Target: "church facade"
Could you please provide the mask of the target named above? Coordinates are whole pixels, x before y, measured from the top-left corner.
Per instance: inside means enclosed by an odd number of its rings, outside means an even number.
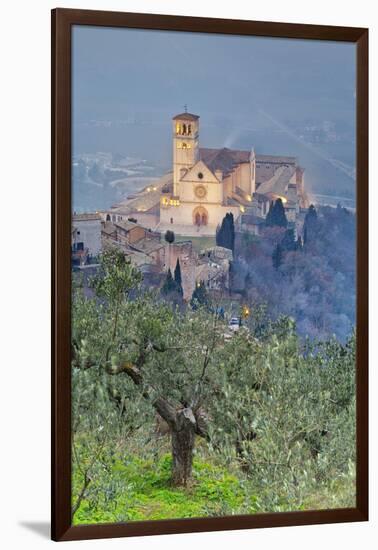
[[[299,166],[295,157],[256,154],[254,150],[240,150],[225,148],[200,148],[200,119],[198,115],[185,112],[172,117],[172,170],[139,192],[101,213],[103,221],[119,222],[123,220],[134,219],[145,228],[161,233],[171,228],[177,235],[189,236],[214,236],[217,228],[227,213],[231,212],[238,227],[257,234],[263,225],[271,203],[280,198],[284,206],[288,221],[293,224],[297,221],[300,210],[309,208],[304,183],[304,170]]]
[[[160,217],[159,230],[171,228],[180,234],[196,231],[202,234],[213,234],[227,212],[232,212],[236,220],[247,214],[262,218],[266,216],[271,202],[280,197],[285,207],[288,220],[295,222],[296,216],[300,208],[308,206],[304,186],[303,170],[297,163],[296,158],[266,155],[256,155],[253,149],[249,151],[224,148],[218,149],[200,148],[199,143],[199,116],[186,112],[173,116],[172,123],[173,161],[172,180],[162,187],[160,194]]]

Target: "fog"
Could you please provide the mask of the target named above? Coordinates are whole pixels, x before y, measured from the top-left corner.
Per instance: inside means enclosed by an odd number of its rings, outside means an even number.
[[[306,184],[312,192],[354,197],[355,137],[355,46],[349,43],[154,31],[76,26],[73,31],[73,155],[102,151],[143,158],[161,170],[169,169],[171,162],[171,117],[187,108],[200,116],[200,145],[210,147],[254,148],[259,153],[295,155],[306,170]],[[81,183],[74,180],[74,192]]]

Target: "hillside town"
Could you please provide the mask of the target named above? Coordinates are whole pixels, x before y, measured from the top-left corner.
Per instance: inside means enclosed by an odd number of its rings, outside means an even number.
[[[199,147],[199,116],[186,111],[172,118],[172,170],[135,193],[108,209],[94,212],[72,214],[72,263],[75,270],[83,270],[95,267],[97,258],[102,251],[110,247],[117,247],[138,267],[150,285],[161,286],[162,278],[169,270],[173,273],[179,263],[181,272],[183,299],[189,301],[197,285],[203,282],[208,290],[215,291],[229,288],[230,263],[233,259],[233,250],[216,244],[216,235],[226,215],[232,214],[234,231],[238,234],[259,235],[264,227],[270,210],[278,199],[283,206],[288,224],[296,237],[301,234],[304,217],[309,205],[304,183],[304,171],[295,157],[289,157],[257,154],[254,150],[213,149]],[[166,239],[167,232],[173,236]]]

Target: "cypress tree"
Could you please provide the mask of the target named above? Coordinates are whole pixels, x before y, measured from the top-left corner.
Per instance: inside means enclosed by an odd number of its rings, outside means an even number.
[[[311,204],[306,214],[304,224],[303,233],[303,237],[304,245],[308,244],[315,239],[317,234],[318,220],[318,216],[315,207]]]
[[[175,235],[173,231],[169,230],[167,230],[165,234],[165,240],[170,244],[172,244],[173,243],[175,239]]]
[[[288,224],[286,216],[285,211],[281,198],[278,198],[273,204],[272,202],[265,221],[266,225],[269,226],[287,227]]]
[[[172,276],[172,274],[170,269],[169,267],[166,278],[163,285],[161,289],[161,292],[166,295],[176,290],[177,290],[177,286]]]
[[[177,284],[181,285],[182,283],[181,273],[181,269],[179,259],[178,257],[177,260],[174,272],[174,279]]]
[[[179,258],[177,258],[176,266],[174,272],[174,282],[176,283],[177,289],[180,293],[182,296],[183,292],[182,283],[181,269],[180,265]]]
[[[234,217],[232,213],[230,213],[229,216],[230,235],[230,248],[234,253],[235,239],[235,232]]]
[[[216,235],[216,244],[234,251],[235,235],[234,218],[232,213],[227,213],[223,219],[221,226],[217,228]]]
[[[272,221],[273,209],[274,203],[272,200],[270,203],[269,210],[266,217],[265,222],[265,223],[267,226],[271,226],[273,225]]]
[[[280,244],[277,244],[277,245],[274,250],[272,256],[272,260],[273,266],[277,271],[280,266],[281,266],[283,259],[283,253],[282,248]]]
[[[204,281],[200,281],[196,286],[196,287],[192,295],[192,297],[190,303],[190,304],[193,310],[197,309],[198,305],[207,305],[208,303],[208,294],[205,285]]]
[[[282,249],[288,251],[292,251],[297,249],[294,233],[294,229],[287,229],[281,242]]]

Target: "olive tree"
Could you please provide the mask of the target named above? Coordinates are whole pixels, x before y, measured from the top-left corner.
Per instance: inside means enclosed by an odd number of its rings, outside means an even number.
[[[139,273],[118,250],[109,250],[102,256],[100,273],[93,282],[96,295],[93,299],[75,296],[73,302],[73,367],[80,370],[95,369],[98,373],[98,384],[110,385],[110,378],[127,379],[141,397],[163,418],[170,428],[172,447],[172,482],[177,485],[186,485],[191,478],[193,454],[196,436],[207,438],[206,405],[211,395],[212,388],[209,381],[217,376],[215,360],[217,350],[223,346],[223,327],[218,314],[200,307],[196,311],[182,314],[150,293],[141,294],[138,290],[141,278]],[[118,390],[113,385],[110,397]]]
[[[213,421],[209,428],[212,445],[220,450],[229,462],[238,461],[246,476],[252,480],[262,499],[266,499],[265,509],[278,511],[283,504],[288,509],[297,509],[302,506],[305,496],[323,480],[329,483],[330,478],[348,474],[350,466],[354,464],[355,456],[354,380],[355,366],[354,337],[344,346],[335,340],[323,343],[302,345],[298,338],[293,321],[287,318],[282,318],[267,329],[264,338],[257,339],[243,332],[234,337],[219,365],[219,398],[213,401],[210,411]]]

